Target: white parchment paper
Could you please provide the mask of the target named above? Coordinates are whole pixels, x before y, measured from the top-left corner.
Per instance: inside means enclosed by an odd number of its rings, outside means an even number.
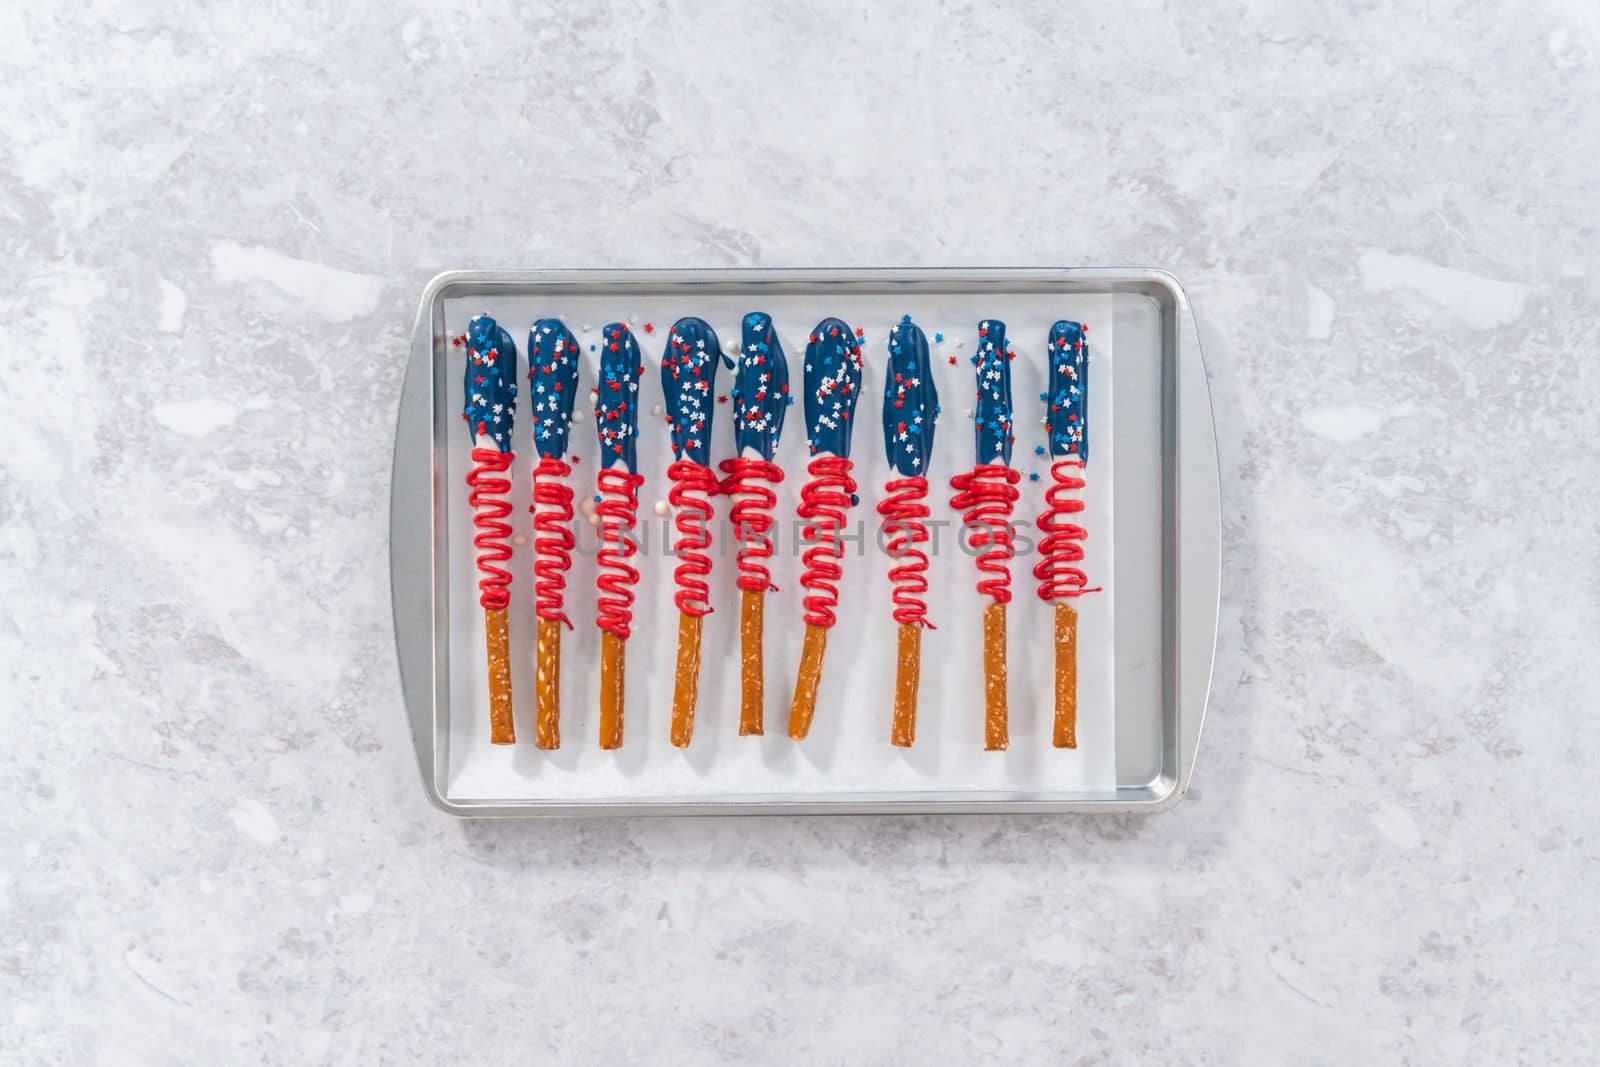
[[[443,487],[449,537],[449,796],[454,800],[742,801],[784,797],[999,793],[1044,798],[1114,789],[1112,481],[1112,315],[1109,295],[697,296],[691,299],[564,297],[550,303],[516,297],[453,302],[445,309],[450,333],[462,333],[472,314],[492,313],[518,342],[521,387],[512,479],[515,536],[510,630],[518,744],[489,744],[482,613],[478,603],[466,474],[471,464],[465,428],[452,440]],[[738,341],[741,316],[756,309],[775,317],[795,393],[777,458],[788,477],[778,488],[779,551],[770,564],[779,588],[766,601],[766,735],[739,737],[738,594],[727,497],[716,500],[711,588],[715,610],[705,621],[700,699],[693,745],[681,751],[667,741],[677,632],[669,523],[653,510],[668,494],[669,437],[660,412],[659,360],[671,322],[691,313],[709,321],[723,341]],[[585,419],[573,427],[578,503],[593,492],[597,451],[590,401],[602,324],[629,320],[645,354],[639,448],[641,576],[627,661],[627,711],[623,749],[605,752],[597,746],[599,634],[594,625],[595,569],[593,528],[578,516],[579,549],[568,577],[567,611],[577,628],[563,635],[561,750],[548,752],[533,747],[533,562],[526,342],[529,323],[539,316],[563,317],[584,348],[577,407]],[[850,515],[845,571],[811,735],[800,744],[786,737],[787,720],[803,632],[796,509],[807,457],[801,388],[806,338],[813,325],[832,314],[863,330],[864,381],[852,451],[861,502]],[[890,473],[881,438],[880,410],[889,327],[907,313],[927,332],[942,408],[928,479],[937,543],[929,570],[929,618],[939,628],[925,633],[917,743],[908,751],[889,744],[896,648],[887,556],[878,550],[876,505]],[[1002,319],[1017,354],[1012,370],[1018,423],[1014,465],[1023,475],[1015,517],[1023,522],[1009,608],[1010,748],[1004,753],[984,752],[980,598],[974,559],[961,547],[948,479],[973,465],[973,353],[980,319]],[[1050,324],[1065,317],[1090,326],[1090,459],[1082,521],[1089,531],[1084,568],[1104,593],[1079,597],[1079,748],[1059,751],[1050,745],[1053,710],[1053,609],[1035,595],[1036,524],[1050,480],[1039,395],[1046,387],[1045,343]],[[717,405],[713,458],[732,456],[730,405]],[[452,421],[462,406],[460,367],[450,366],[447,405]],[[719,396],[732,388],[725,366],[716,377]]]

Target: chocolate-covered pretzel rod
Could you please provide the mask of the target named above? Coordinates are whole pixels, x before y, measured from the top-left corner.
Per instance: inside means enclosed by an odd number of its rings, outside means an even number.
[[[511,744],[515,742],[507,617],[511,573],[501,565],[511,560],[510,524],[505,521],[512,511],[505,497],[512,485],[505,476],[515,455],[510,448],[517,393],[517,353],[513,338],[486,313],[471,319],[465,336],[455,340],[466,348],[463,413],[473,445],[471,456],[474,464],[467,477],[477,533],[473,542],[478,551],[476,565],[480,573],[480,604],[484,610],[490,711],[490,739],[493,744]]]
[[[560,319],[541,319],[532,324],[527,344],[532,408],[531,439],[539,459],[533,471],[536,620],[535,687],[536,699],[536,745],[542,749],[559,749],[561,628],[573,626],[564,609],[565,574],[570,568],[575,540],[571,525],[574,515],[568,444],[577,385],[579,344]]]
[[[862,358],[858,335],[841,319],[829,318],[818,324],[809,337],[804,368],[806,422],[811,457],[798,515],[809,523],[802,531],[802,538],[811,544],[803,554],[804,571],[800,583],[809,591],[804,598],[806,631],[789,720],[789,736],[797,740],[806,738],[813,720],[828,631],[834,624],[844,550],[840,533],[848,507],[854,506],[856,486],[849,457],[854,411],[862,378]]]
[[[1033,569],[1041,600],[1054,601],[1055,701],[1052,741],[1055,747],[1076,748],[1077,707],[1077,617],[1074,598],[1099,589],[1088,587],[1088,576],[1079,565],[1085,558],[1082,543],[1088,532],[1074,520],[1086,507],[1079,493],[1085,488],[1088,453],[1088,327],[1063,319],[1052,326],[1048,338],[1049,380],[1047,392],[1041,397],[1047,408],[1041,421],[1046,428],[1052,464],[1052,484],[1046,495],[1047,506],[1038,523],[1044,536],[1039,546],[1041,558]]]
[[[737,559],[741,597],[740,637],[741,699],[739,734],[762,735],[764,728],[764,678],[763,625],[765,592],[776,589],[764,561],[773,555],[774,547],[770,533],[776,496],[770,486],[783,480],[783,470],[773,461],[790,398],[786,357],[769,315],[755,311],[744,317],[732,391],[736,457],[718,465],[725,475],[720,492],[734,499],[730,514],[738,547]]]
[[[886,495],[876,508],[883,519],[883,547],[894,562],[888,574],[893,584],[893,619],[898,625],[896,681],[891,740],[896,746],[909,747],[914,744],[923,628],[934,628],[927,619],[928,555],[920,546],[930,539],[923,520],[929,517],[927,466],[932,453],[935,425],[940,411],[926,337],[907,314],[888,336],[889,363],[885,378],[882,417],[886,454],[895,476],[885,486]]]
[[[692,740],[700,671],[702,618],[712,610],[706,576],[711,572],[710,545],[711,498],[718,492],[718,480],[709,465],[712,419],[715,409],[715,373],[722,356],[718,339],[711,327],[700,318],[686,317],[673,324],[660,363],[674,461],[667,469],[672,485],[669,496],[677,532],[673,549],[679,560],[673,575],[679,588],[674,598],[680,614],[670,737],[676,747],[686,747]]]
[[[1010,562],[1014,555],[1011,516],[1020,476],[1011,466],[1014,431],[1010,360],[1014,357],[1005,337],[1005,324],[995,319],[980,322],[978,347],[971,360],[976,371],[975,444],[975,467],[952,478],[952,507],[964,512],[962,533],[970,549],[977,554],[977,567],[983,574],[976,587],[986,599],[983,629],[983,657],[985,677],[985,749],[1002,751],[1009,746],[1006,651],[1006,606],[1010,599]]]
[[[639,551],[634,537],[639,487],[644,480],[637,472],[636,446],[639,380],[643,369],[637,342],[626,325],[619,322],[603,327],[594,409],[600,456],[597,477],[599,530],[597,624],[602,632],[600,746],[605,749],[621,748],[623,740],[626,641],[630,634],[635,586],[640,573],[629,561]]]

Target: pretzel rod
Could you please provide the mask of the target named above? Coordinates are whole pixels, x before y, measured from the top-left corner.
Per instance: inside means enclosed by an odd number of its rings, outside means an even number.
[[[470,320],[466,334],[453,338],[453,345],[467,349],[463,383],[464,407],[462,416],[473,444],[470,454],[473,464],[466,479],[470,489],[468,501],[473,510],[480,605],[484,610],[491,744],[506,745],[515,743],[507,617],[512,573],[503,566],[512,558],[511,526],[506,520],[512,509],[505,498],[512,485],[505,475],[512,463],[511,434],[516,406],[517,349],[511,337],[491,316],[479,315]]]
[[[488,447],[478,447],[472,453],[476,464],[468,479],[472,489],[470,501],[476,509],[475,523],[481,532],[473,539],[479,551],[478,566],[485,576],[480,582],[480,601],[484,609],[486,645],[486,674],[489,692],[490,736],[491,744],[508,745],[516,742],[513,720],[507,611],[510,574],[498,565],[511,557],[511,548],[504,540],[512,528],[503,521],[511,509],[502,496],[510,487],[510,480],[493,476],[509,465],[510,454]]]
[[[602,632],[600,715],[599,745],[603,749],[619,749],[623,742],[623,720],[624,712],[626,640],[610,632]]]
[[[793,740],[802,740],[807,737],[815,715],[817,695],[826,648],[828,628],[813,624],[808,624],[805,631],[804,643],[790,715],[788,733]]]
[[[764,669],[763,634],[765,594],[758,590],[742,590],[741,595],[740,632],[741,702],[739,732],[740,736],[761,735],[764,730]]]
[[[702,616],[680,613],[677,657],[671,727],[671,743],[678,748],[687,747],[692,739],[697,698],[701,653]]]
[[[539,458],[533,472],[533,495],[536,615],[535,668],[535,743],[539,749],[552,750],[560,747],[560,679],[561,627],[572,625],[564,609],[565,576],[571,567],[575,539],[571,526],[574,517],[571,466],[566,460],[576,394],[580,345],[559,318],[536,319],[530,328],[527,350],[532,397],[531,441]]]
[[[806,628],[801,659],[790,711],[789,736],[797,741],[807,736],[814,718],[828,631],[835,624],[844,549],[841,531],[848,511],[857,501],[850,451],[862,378],[862,333],[835,316],[820,321],[809,335],[804,364],[804,413],[811,456],[797,514],[806,524],[800,536],[811,543],[802,554],[803,570],[800,582],[807,592],[803,599]]]
[[[552,750],[560,748],[560,699],[561,622],[557,620],[540,618],[536,620],[536,728],[535,743],[539,749]]]
[[[777,588],[765,563],[776,551],[769,532],[774,522],[773,511],[777,498],[771,486],[783,480],[785,472],[773,462],[791,399],[787,359],[769,314],[755,310],[742,317],[741,338],[731,389],[736,455],[719,466],[726,476],[720,488],[733,502],[729,515],[737,544],[738,587],[741,591],[740,622],[740,736],[762,735],[764,731],[764,594]]]
[[[971,360],[976,369],[977,403],[974,414],[975,436],[975,467],[951,480],[956,493],[950,504],[963,512],[963,537],[977,555],[977,591],[988,599],[983,615],[984,719],[985,749],[993,752],[1008,748],[1006,605],[1011,598],[1009,566],[1014,555],[1014,534],[1011,524],[1012,509],[1020,494],[1016,487],[1021,475],[1011,467],[1014,433],[1010,364],[1015,354],[1005,338],[1005,324],[995,319],[980,322],[978,348]]]
[[[674,598],[680,611],[679,632],[673,692],[670,738],[674,747],[685,748],[692,742],[701,658],[702,617],[710,612],[709,587],[704,578],[711,571],[709,521],[713,511],[709,497],[717,491],[717,480],[709,468],[685,458],[671,464],[667,470],[673,484],[668,498],[675,511],[676,536],[673,548],[679,560],[673,575],[679,588]]]
[[[804,570],[800,582],[808,591],[803,601],[807,626],[791,709],[789,735],[797,740],[807,737],[814,714],[828,631],[836,623],[835,609],[838,598],[838,581],[842,574],[843,543],[839,533],[846,511],[854,498],[856,484],[850,476],[851,461],[838,455],[824,455],[813,459],[807,470],[812,476],[802,490],[802,501],[797,513],[813,523],[806,535],[815,542],[803,552]]]
[[[673,746],[684,748],[692,741],[701,655],[701,618],[712,610],[706,578],[711,573],[710,543],[711,498],[718,493],[719,483],[709,465],[716,371],[724,358],[716,332],[704,320],[690,316],[677,320],[668,333],[659,367],[674,460],[666,470],[673,485],[669,494],[677,533],[672,547],[678,559],[673,575],[678,588],[674,598],[680,617],[670,736]]]
[[[1007,615],[1005,602],[994,602],[985,607],[983,623],[984,637],[983,648],[985,700],[985,750],[1002,751],[1009,747],[1008,724],[1006,644]]]
[[[512,707],[508,629],[505,609],[495,609],[484,612],[487,652],[487,671],[489,687],[491,744],[512,745],[515,740]]]
[[[764,561],[774,553],[774,544],[768,533],[774,521],[772,510],[777,498],[770,485],[783,479],[783,471],[769,460],[748,454],[721,463],[720,467],[727,474],[720,491],[735,501],[729,513],[738,547],[737,563],[740,573],[736,583],[741,591],[740,636],[741,690],[740,735],[761,735],[764,729],[764,674],[763,641],[765,592],[776,589]],[[735,408],[736,429],[752,417],[748,407]]]
[[[602,631],[601,717],[600,744],[604,750],[622,745],[625,643],[631,633],[632,605],[639,572],[630,561],[640,549],[631,535],[636,523],[637,493],[642,477],[618,468],[601,470],[598,480],[600,502],[597,506],[600,529],[600,546],[597,553],[597,624]]]
[[[912,747],[915,741],[917,702],[920,668],[922,626],[914,623],[903,623],[898,628],[895,700],[891,734],[891,742],[898,747]]]
[[[1069,600],[1057,600],[1054,607],[1055,637],[1055,696],[1053,745],[1058,748],[1076,748],[1077,684],[1077,612]]]
[[[616,749],[622,746],[625,685],[625,643],[631,632],[634,589],[641,575],[630,561],[640,550],[632,535],[636,523],[637,495],[644,478],[637,473],[637,431],[638,385],[642,370],[637,342],[626,324],[618,322],[603,327],[598,382],[595,391],[594,411],[600,455],[597,488],[596,520],[600,529],[597,556],[597,625],[602,632],[599,746],[603,749]]]
[[[928,554],[922,547],[930,536],[924,520],[928,518],[926,466],[931,456],[935,427],[940,410],[925,334],[907,315],[891,329],[888,338],[889,362],[884,385],[882,420],[886,455],[896,476],[885,484],[886,495],[876,507],[883,520],[883,547],[893,562],[888,574],[893,586],[893,619],[899,626],[891,743],[910,748],[915,739],[922,628],[934,628],[927,618]]]
[[[1055,708],[1052,742],[1056,748],[1077,748],[1078,615],[1074,602],[1078,596],[1099,591],[1099,587],[1088,587],[1088,574],[1080,567],[1085,558],[1083,543],[1089,532],[1075,520],[1086,508],[1080,493],[1086,487],[1088,351],[1086,325],[1062,319],[1052,326],[1047,343],[1050,371],[1046,413],[1042,421],[1047,430],[1052,463],[1050,488],[1046,493],[1046,508],[1037,526],[1044,535],[1038,546],[1040,559],[1033,569],[1041,599],[1054,602]]]

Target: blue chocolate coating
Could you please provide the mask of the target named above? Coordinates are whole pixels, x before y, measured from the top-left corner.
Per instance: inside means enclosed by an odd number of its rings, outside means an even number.
[[[768,462],[773,461],[788,406],[793,402],[789,394],[787,360],[769,314],[752,311],[743,318],[740,353],[735,364],[735,377],[731,395],[733,401],[736,454],[743,455],[748,448]]]
[[[563,459],[566,454],[576,393],[580,347],[570,330],[557,318],[535,320],[530,330],[528,346],[529,378],[532,383],[533,419],[532,436],[534,445],[541,458]]]
[[[976,369],[977,402],[974,416],[975,430],[976,464],[981,465],[999,463],[1010,467],[1014,440],[1014,416],[1010,363],[1011,355],[1005,335],[1005,323],[992,319],[980,322],[978,348],[970,360]]]
[[[862,363],[860,344],[850,327],[840,319],[830,317],[820,322],[812,332],[806,350],[805,373],[805,413],[810,454],[831,454],[846,458],[849,454],[854,412],[861,385]]]
[[[715,399],[715,374],[722,355],[716,333],[705,321],[696,317],[685,317],[676,322],[669,333],[661,362],[661,377],[674,457],[709,466],[711,430]]]
[[[885,379],[883,410],[883,424],[886,453],[891,464],[902,477],[924,476],[932,450],[936,423],[940,410],[926,336],[907,314],[890,331],[888,339],[889,364]]]
[[[488,436],[501,453],[510,451],[517,392],[517,352],[513,339],[492,317],[484,313],[470,320],[466,334],[468,354],[464,375],[465,416],[470,436],[475,443],[480,436]]]
[[[1046,424],[1048,429],[1050,453],[1054,456],[1074,456],[1086,463],[1088,457],[1087,404],[1089,351],[1085,328],[1078,322],[1060,320],[1051,327],[1048,341],[1049,377]]]
[[[637,473],[637,455],[639,380],[643,370],[638,343],[626,324],[618,322],[603,327],[600,351],[600,362],[594,410],[601,469],[624,465],[629,473]]]

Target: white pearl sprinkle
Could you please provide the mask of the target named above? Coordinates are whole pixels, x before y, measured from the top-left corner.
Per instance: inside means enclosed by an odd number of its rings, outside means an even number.
[[[585,497],[580,505],[580,510],[586,515],[592,517],[596,515],[597,511],[597,506],[592,497]]]
[[[666,500],[657,500],[654,505],[655,514],[662,517],[666,517],[670,512],[670,506]]]
[[[591,512],[586,516],[588,521],[591,526],[599,526],[599,515]]]
[[[580,410],[575,410],[572,415],[571,420],[574,423],[581,423],[585,421],[586,415]]]
[[[525,536],[520,534],[518,534],[513,536],[512,541],[513,544],[518,546],[525,545],[527,540]]]
[[[664,415],[664,408],[660,403],[653,405],[651,411],[653,415],[658,417]]]

